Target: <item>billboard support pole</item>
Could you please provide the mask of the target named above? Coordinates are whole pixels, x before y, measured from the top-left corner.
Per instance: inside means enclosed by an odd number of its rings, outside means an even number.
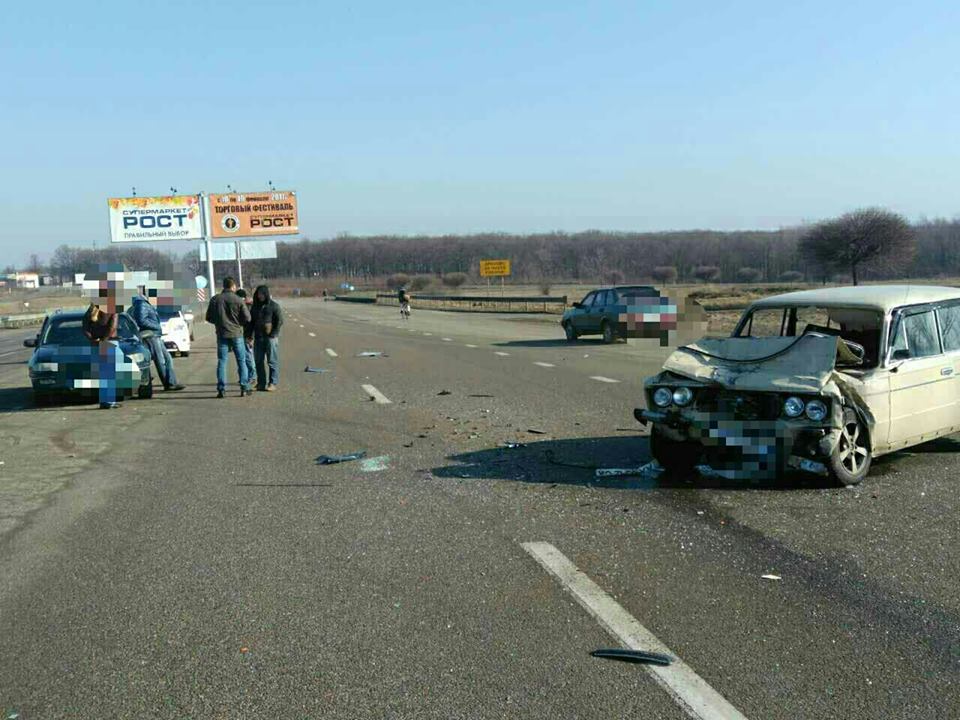
[[[241,259],[241,245],[240,241],[235,241],[235,248],[237,267],[238,283],[241,288],[244,287],[243,280],[242,268]]]
[[[204,236],[202,240],[206,244],[207,267],[207,271],[209,286],[209,293],[211,300],[215,290],[215,285],[212,244],[210,236],[211,234],[208,227],[209,217],[206,206],[207,196],[205,193],[200,193],[200,209],[203,219],[202,224]]]

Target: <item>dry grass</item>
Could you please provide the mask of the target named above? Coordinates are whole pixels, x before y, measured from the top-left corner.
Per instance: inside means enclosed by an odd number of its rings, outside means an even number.
[[[6,289],[0,291],[0,315],[6,315],[47,312],[52,309],[63,308],[84,307],[89,303],[81,296],[78,288],[41,288],[36,290]]]

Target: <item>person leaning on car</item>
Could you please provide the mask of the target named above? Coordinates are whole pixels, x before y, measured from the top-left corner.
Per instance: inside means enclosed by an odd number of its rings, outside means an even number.
[[[140,337],[152,355],[157,372],[165,390],[172,391],[178,391],[184,389],[184,385],[178,383],[175,372],[172,358],[162,339],[162,327],[159,315],[156,309],[142,293],[134,297],[128,313],[138,328]]]
[[[99,304],[91,304],[82,318],[82,331],[95,348],[95,363],[100,409],[117,409],[116,367],[118,359],[118,348],[111,340],[116,337],[118,324],[117,312],[108,310],[115,310],[114,303],[108,298],[106,311]]]
[[[254,344],[258,390],[275,391],[279,380],[279,334],[283,321],[282,311],[278,303],[271,298],[268,286],[260,285],[255,289],[252,314],[254,327]]]
[[[232,351],[237,361],[241,395],[249,395],[251,390],[246,361],[246,350],[244,338],[244,326],[251,321],[251,315],[243,299],[236,294],[237,284],[234,278],[229,276],[224,279],[222,292],[211,298],[206,313],[206,321],[215,325],[217,334],[217,397],[223,399],[226,387],[226,371],[228,355]]]

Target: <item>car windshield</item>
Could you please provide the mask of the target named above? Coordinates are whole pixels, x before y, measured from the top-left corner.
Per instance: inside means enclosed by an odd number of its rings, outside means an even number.
[[[180,310],[178,307],[165,305],[157,307],[157,312],[160,318],[164,320],[179,316]]]
[[[748,312],[742,319],[734,333],[734,337],[795,337],[811,332],[834,335],[863,347],[865,352],[864,361],[860,367],[872,367],[878,364],[881,331],[883,324],[883,316],[879,311],[862,308],[802,306],[785,306],[781,307],[761,307]]]
[[[76,343],[88,344],[89,342],[82,330],[82,320],[79,318],[51,322],[48,326],[46,333],[41,344],[78,344]]]

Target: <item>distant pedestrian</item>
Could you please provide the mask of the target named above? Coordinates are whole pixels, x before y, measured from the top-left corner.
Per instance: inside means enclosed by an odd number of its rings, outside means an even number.
[[[226,372],[228,355],[232,352],[237,360],[241,396],[249,395],[251,391],[245,355],[244,327],[251,319],[250,312],[243,300],[236,293],[237,285],[235,279],[229,276],[224,279],[222,292],[211,298],[206,314],[206,321],[215,325],[217,334],[217,398],[224,398],[226,386]]]
[[[398,289],[398,299],[400,308],[400,312],[402,319],[409,319],[410,315],[410,297],[405,286]]]
[[[267,285],[260,285],[255,289],[253,305],[254,343],[258,390],[271,392],[276,390],[279,380],[279,335],[283,322],[283,315],[279,304],[271,298]]]
[[[109,298],[106,303],[106,307],[96,304],[91,304],[82,319],[82,331],[91,343],[97,360],[91,365],[95,368],[98,387],[99,404],[101,409],[113,409],[118,407],[116,376],[117,365],[123,360],[115,339],[117,331],[118,320],[115,310],[115,298]]]
[[[185,386],[178,383],[175,372],[172,358],[162,339],[162,325],[157,311],[141,291],[133,300],[128,313],[138,328],[140,337],[149,350],[157,370],[157,374],[165,390],[170,391],[176,391],[183,390]]]
[[[254,353],[254,330],[252,316],[251,314],[251,321],[244,324],[244,336],[248,382],[251,383],[256,376]],[[244,288],[239,288],[236,293],[244,302],[248,309],[252,312],[253,297],[252,299]]]

